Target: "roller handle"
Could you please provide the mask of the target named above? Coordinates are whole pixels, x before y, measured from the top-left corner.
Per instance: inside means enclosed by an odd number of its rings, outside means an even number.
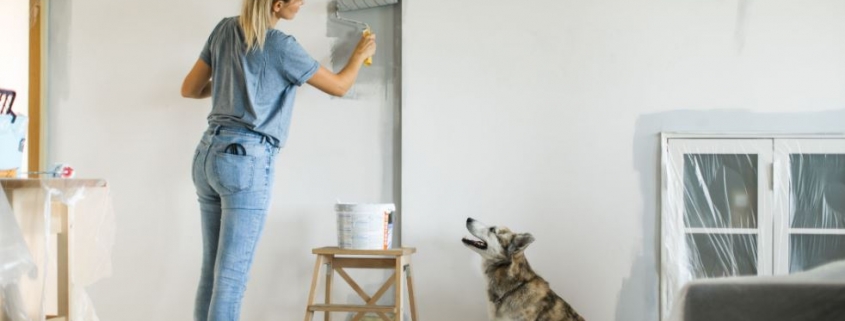
[[[366,66],[370,66],[372,63],[372,56],[365,59],[364,64]],[[372,34],[372,31],[368,28],[363,31],[363,36],[366,37]]]

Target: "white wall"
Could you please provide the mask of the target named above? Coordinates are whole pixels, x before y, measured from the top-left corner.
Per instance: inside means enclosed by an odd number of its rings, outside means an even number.
[[[658,222],[659,132],[663,130],[767,131],[782,132],[845,132],[845,21],[845,2],[834,0],[794,1],[714,1],[624,0],[558,1],[427,0],[406,2],[404,33],[403,167],[404,244],[419,247],[414,261],[421,315],[424,320],[486,320],[485,288],[478,257],[461,244],[466,216],[534,233],[537,241],[526,251],[532,266],[551,283],[554,290],[592,321],[657,320],[658,308]]]
[[[102,0],[52,1],[50,20],[50,135],[49,162],[67,162],[75,167],[80,177],[101,177],[110,180],[118,227],[113,256],[113,276],[96,284],[89,291],[102,320],[140,321],[145,320],[191,320],[195,290],[199,276],[201,248],[199,211],[190,174],[192,153],[203,132],[211,102],[182,99],[179,94],[180,83],[196,60],[211,30],[222,17],[238,15],[240,0],[186,1],[153,0],[140,3]],[[289,142],[278,158],[275,192],[272,206],[258,250],[243,308],[243,320],[302,319],[314,260],[311,248],[336,244],[334,203],[337,199],[353,202],[391,202],[395,196],[394,158],[396,103],[397,96],[389,88],[368,82],[367,92],[356,91],[356,99],[333,99],[309,86],[299,89]],[[294,22],[281,22],[277,27],[294,35],[315,58],[328,67],[335,40],[327,36],[327,0],[308,0]],[[394,59],[389,42],[392,31],[375,29],[383,43],[373,67],[366,68],[362,78],[388,80]],[[375,28],[391,16],[383,12],[372,12],[372,22]]]
[[[0,35],[2,35],[2,50],[0,50],[0,88],[13,90],[17,93],[13,111],[19,114],[28,115],[29,85],[29,0],[0,0]],[[26,170],[25,166],[27,159],[25,150],[21,171]]]
[[[402,197],[405,213],[404,244],[419,248],[414,261],[420,313],[424,320],[485,321],[485,296],[478,258],[460,244],[466,216],[534,233],[538,240],[527,252],[534,267],[551,282],[553,287],[591,321],[655,320],[657,315],[658,131],[671,130],[845,131],[845,4],[838,0],[794,1],[573,1],[428,0],[404,2]],[[148,1],[141,5],[101,0],[55,1],[50,24],[50,160],[72,163],[84,177],[104,177],[112,181],[118,229],[113,276],[89,290],[103,320],[189,320],[199,264],[199,220],[189,173],[190,154],[204,125],[209,102],[179,99],[178,88],[212,26],[223,16],[236,14],[237,1]],[[379,96],[351,101],[332,99],[306,87],[300,93],[290,143],[280,157],[275,200],[247,294],[243,320],[301,319],[312,264],[311,247],[334,243],[332,204],[336,199],[390,201],[394,188],[391,133],[395,115]],[[296,36],[312,54],[328,65],[332,40],[326,37],[326,0],[308,1],[297,21],[279,25]]]

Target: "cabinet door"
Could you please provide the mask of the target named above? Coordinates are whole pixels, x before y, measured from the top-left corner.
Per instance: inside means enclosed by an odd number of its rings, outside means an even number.
[[[690,279],[742,275],[768,275],[772,274],[771,229],[771,172],[773,144],[772,139],[668,139],[667,175],[668,211],[670,219],[664,223],[664,244],[667,233],[674,235],[675,240],[668,240],[675,253],[669,253],[688,273]]]
[[[845,259],[845,139],[776,139],[775,144],[775,158],[774,163],[775,173],[774,214],[775,226],[774,255],[776,275],[803,271],[836,260]]]

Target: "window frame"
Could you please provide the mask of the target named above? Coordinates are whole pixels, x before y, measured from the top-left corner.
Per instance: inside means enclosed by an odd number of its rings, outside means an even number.
[[[792,180],[790,161],[790,154],[840,154],[845,155],[845,138],[818,138],[810,139],[798,138],[774,139],[774,157],[773,162],[774,186],[773,229],[783,233],[775,233],[773,255],[774,275],[784,275],[789,274],[791,258],[790,236],[795,235],[845,235],[845,228],[792,228],[790,208],[791,208]]]

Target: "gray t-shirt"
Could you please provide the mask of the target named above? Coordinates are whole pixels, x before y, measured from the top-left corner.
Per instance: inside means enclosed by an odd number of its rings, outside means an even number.
[[[212,109],[208,117],[208,124],[247,128],[271,137],[276,140],[280,147],[284,145],[288,135],[296,89],[313,76],[319,68],[319,63],[310,56],[293,37],[275,29],[268,30],[263,50],[257,47],[247,52],[243,33],[237,17],[225,18],[215,27],[199,57],[212,68]]]

